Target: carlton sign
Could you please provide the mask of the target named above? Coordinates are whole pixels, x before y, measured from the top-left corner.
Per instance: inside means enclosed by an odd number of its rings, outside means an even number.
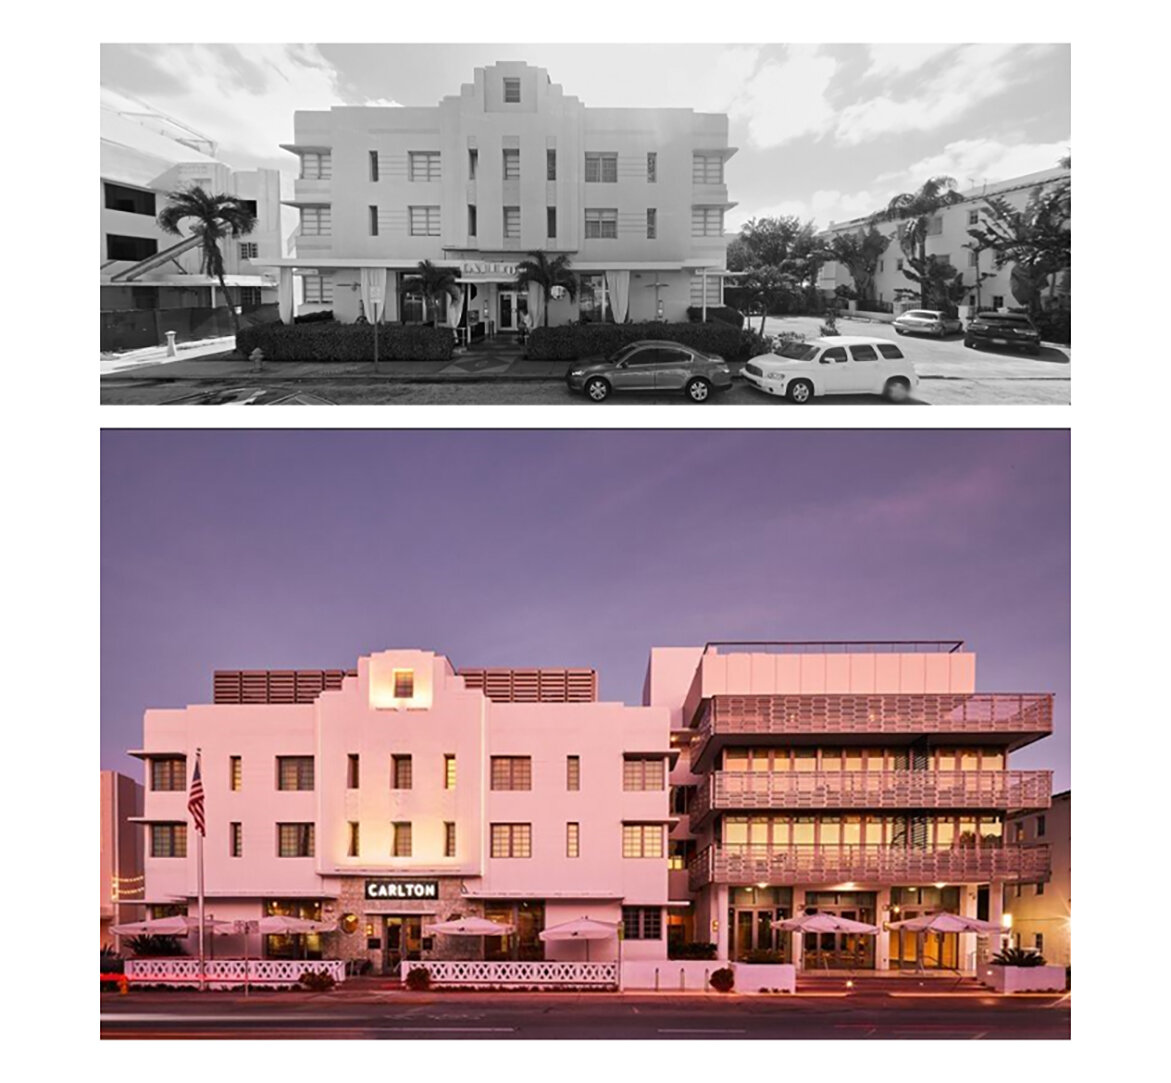
[[[365,899],[370,900],[437,900],[439,896],[439,882],[431,880],[366,879],[365,884]]]

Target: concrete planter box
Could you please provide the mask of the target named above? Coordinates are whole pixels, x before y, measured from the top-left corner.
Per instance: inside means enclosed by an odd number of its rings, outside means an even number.
[[[789,993],[795,992],[796,982],[796,967],[792,964],[754,964],[734,963],[733,967],[735,975],[735,990],[744,993],[758,992],[762,990],[776,990]]]
[[[1006,993],[1040,991],[1064,991],[1066,986],[1065,968],[1059,966],[1015,967],[992,964],[982,967],[979,973],[980,981],[999,992]]]
[[[654,990],[666,992],[695,991],[716,993],[710,984],[710,976],[716,970],[731,966],[735,975],[734,992],[755,993],[763,989],[795,992],[796,968],[791,964],[756,964],[730,963],[725,960],[629,960],[622,963],[622,983],[625,990]]]

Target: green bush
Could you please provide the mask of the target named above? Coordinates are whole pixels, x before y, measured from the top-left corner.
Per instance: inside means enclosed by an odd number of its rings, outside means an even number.
[[[722,306],[708,306],[706,315],[708,321],[728,323],[738,328],[743,328],[745,316],[739,310],[726,305]],[[686,311],[690,322],[701,322],[704,316],[704,312],[701,306],[689,306]]]
[[[1009,967],[1032,968],[1046,965],[1046,960],[1039,952],[1018,948],[1007,948],[993,955],[991,962],[995,964]]]
[[[261,349],[267,361],[369,362],[374,358],[374,330],[371,324],[344,324],[324,321],[296,324],[270,323],[241,329],[236,338],[236,350],[247,357],[257,348]],[[453,356],[454,336],[451,329],[417,325],[379,324],[378,344],[380,360],[448,360]]]
[[[176,936],[145,934],[132,937],[125,942],[136,957],[172,957],[184,955]]]
[[[425,991],[431,988],[431,980],[429,971],[425,968],[417,967],[409,970],[404,981],[405,986],[412,991]]]
[[[334,987],[336,983],[334,977],[326,970],[317,971],[307,970],[299,977],[299,984],[311,991],[319,992],[328,991]]]
[[[680,943],[668,945],[668,958],[678,960],[703,960],[716,958],[717,945],[709,942],[698,942],[694,943]]]
[[[718,322],[698,323],[666,323],[650,322],[624,324],[596,323],[535,328],[529,337],[526,353],[528,359],[575,361],[584,358],[607,357],[626,344],[640,340],[669,340],[712,354],[718,354],[730,362],[741,362],[768,350],[758,334]]]
[[[735,982],[735,977],[734,972],[731,967],[725,967],[716,970],[712,973],[709,980],[713,988],[720,992],[729,992],[733,989]]]
[[[785,962],[783,954],[779,951],[771,949],[752,949],[745,954],[742,961],[749,964],[777,964]]]
[[[1035,321],[1043,341],[1067,345],[1071,345],[1071,313],[1061,311],[1042,313]]]

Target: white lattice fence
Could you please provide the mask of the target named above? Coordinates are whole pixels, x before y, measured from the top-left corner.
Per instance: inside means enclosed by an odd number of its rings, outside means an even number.
[[[486,986],[543,986],[551,988],[618,986],[618,962],[514,961],[425,961],[404,963],[404,972],[414,969],[426,969],[434,985]]]
[[[340,984],[345,978],[345,962],[338,960],[264,960],[217,959],[206,961],[205,971],[208,986],[215,988],[244,985],[246,977],[250,984],[272,986],[295,986],[306,971],[327,972]],[[185,958],[145,958],[128,960],[125,965],[125,973],[132,983],[199,986],[199,959]]]

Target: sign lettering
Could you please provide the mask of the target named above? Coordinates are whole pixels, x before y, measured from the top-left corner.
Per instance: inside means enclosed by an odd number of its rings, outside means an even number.
[[[426,899],[439,899],[439,881],[427,880],[415,881],[411,880],[368,879],[365,882],[365,898],[369,900],[390,899],[415,900]]]

